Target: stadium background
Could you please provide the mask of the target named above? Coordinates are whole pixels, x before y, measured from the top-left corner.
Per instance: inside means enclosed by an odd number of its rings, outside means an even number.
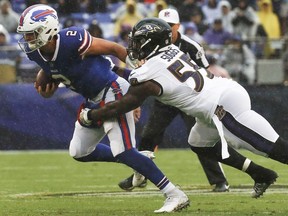
[[[67,149],[72,135],[78,107],[84,99],[82,97],[65,88],[60,88],[57,92],[55,96],[47,100],[39,96],[34,89],[33,84],[12,84],[8,85],[0,85],[0,98],[1,102],[0,115],[0,150],[42,149]],[[280,85],[263,85],[261,86],[245,86],[251,97],[253,109],[257,111],[267,118],[277,131],[287,139],[288,137],[288,114],[287,110],[288,104],[288,91],[287,87]],[[166,131],[161,148],[187,148],[187,132],[181,118],[176,118]],[[148,99],[142,107],[142,114],[140,122],[137,123],[137,139],[149,115],[149,106],[151,106],[151,99]],[[108,143],[106,137],[102,142]]]
[[[22,52],[22,59],[17,76],[18,82],[10,84],[0,84],[0,98],[1,102],[0,115],[0,150],[39,149],[67,149],[73,132],[74,124],[76,117],[77,110],[83,99],[69,90],[62,87],[53,98],[46,100],[40,97],[34,89],[33,84],[34,76],[38,70],[37,66],[25,58],[25,56]],[[285,51],[286,45],[286,38],[282,36],[281,40],[273,41],[274,46],[280,47],[280,57],[276,59],[257,59],[257,79],[255,85],[245,85],[251,97],[252,103],[252,108],[257,111],[269,120],[276,130],[287,139],[288,137],[288,115],[287,111],[288,99],[288,89],[284,82],[285,75],[283,67],[282,55]],[[89,22],[96,19],[104,31],[104,38],[110,39],[113,29],[113,12],[124,2],[120,2],[114,4],[110,4],[106,12],[98,12],[93,14],[81,13],[72,13],[68,16],[74,19],[78,25],[88,28]],[[177,117],[166,131],[164,140],[161,148],[187,148],[187,133],[181,119]],[[137,125],[137,138],[139,138],[139,134],[149,115],[149,106],[151,106],[151,100],[147,100],[142,108],[142,116],[140,121]],[[19,0],[11,1],[13,8],[16,12],[21,13],[25,7],[25,1]],[[19,35],[15,33],[11,33],[11,46],[18,50],[17,43]],[[107,137],[102,141],[107,143]],[[66,17],[62,17],[62,21]]]

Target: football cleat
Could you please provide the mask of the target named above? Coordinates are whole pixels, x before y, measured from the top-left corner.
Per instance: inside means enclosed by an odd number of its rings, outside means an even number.
[[[169,196],[165,196],[167,197],[165,201],[163,206],[159,209],[154,211],[154,213],[168,213],[182,211],[180,210],[187,208],[189,205],[190,207],[190,201],[186,194],[178,189],[176,189],[180,191],[176,194],[171,195]]]
[[[147,180],[144,176],[139,173],[135,171],[134,170],[134,174],[118,183],[118,186],[122,189],[127,191],[131,191],[136,187],[143,188],[147,186]],[[153,160],[154,158],[155,160],[155,156],[153,151],[143,150],[145,151],[140,151],[141,154]]]
[[[132,185],[135,187],[139,187],[139,185],[141,185],[145,179],[145,178],[146,177],[141,174],[135,171],[134,170],[134,174],[132,180]]]
[[[216,184],[214,189],[211,191],[216,192],[229,192],[229,188],[230,186],[225,182],[221,182],[223,183]]]
[[[253,192],[252,190],[251,197],[254,198],[258,198],[263,195],[266,190],[269,186],[275,182],[278,176],[277,173],[271,170],[268,170],[266,178],[266,180],[260,181],[259,182],[255,181],[255,183],[253,187]]]
[[[127,191],[131,191],[136,187],[143,188],[147,186],[147,180],[145,177],[144,180],[140,183],[138,183],[138,186],[133,185],[133,180],[134,174],[131,175],[131,176],[118,183],[118,186],[122,189]]]

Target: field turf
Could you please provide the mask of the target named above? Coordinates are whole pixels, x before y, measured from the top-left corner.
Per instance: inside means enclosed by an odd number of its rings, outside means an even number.
[[[142,216],[155,215],[153,211],[161,207],[165,198],[162,195],[150,181],[145,189],[137,189],[132,192],[124,192],[117,185],[119,181],[131,174],[131,170],[124,165],[113,163],[82,163],[75,161],[69,156],[67,151],[0,151],[0,216],[7,216],[77,216]],[[180,213],[176,212],[169,215],[201,215],[205,216],[230,215],[254,215],[267,215],[284,216],[288,215],[288,166],[245,151],[240,152],[259,164],[276,171],[279,176],[276,183],[269,188],[262,198],[252,199],[250,195],[254,183],[247,174],[223,165],[225,173],[230,184],[230,192],[222,193],[211,193],[212,188],[209,184],[195,154],[188,149],[174,150],[167,150],[159,149],[156,155],[155,162],[165,173],[172,182],[179,185],[188,195],[191,201],[191,206]]]

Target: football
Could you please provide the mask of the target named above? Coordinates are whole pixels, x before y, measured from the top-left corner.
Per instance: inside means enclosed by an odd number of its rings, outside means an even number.
[[[40,85],[42,89],[42,91],[45,91],[46,87],[47,84],[50,83],[57,83],[57,81],[50,76],[46,75],[46,73],[41,69],[38,73],[36,77],[35,84],[35,85],[37,89]]]

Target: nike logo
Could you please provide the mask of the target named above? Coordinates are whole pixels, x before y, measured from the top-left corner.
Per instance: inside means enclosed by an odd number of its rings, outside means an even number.
[[[83,35],[79,34],[79,41],[82,41],[82,36]]]

